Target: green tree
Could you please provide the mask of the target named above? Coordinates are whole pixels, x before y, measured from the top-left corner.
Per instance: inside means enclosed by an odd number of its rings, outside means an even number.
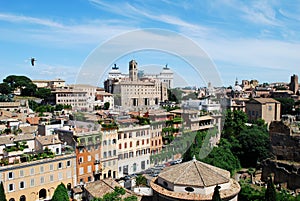
[[[35,97],[42,98],[40,99],[45,99],[49,97],[50,95],[51,97],[51,90],[47,88],[39,88],[35,93]]]
[[[138,187],[141,186],[146,186],[147,185],[147,181],[146,177],[142,175],[138,175],[136,178],[136,184]]]
[[[290,98],[275,98],[275,100],[279,101],[281,104],[281,115],[288,114],[293,114],[293,108],[295,104],[295,103],[294,99]]]
[[[276,201],[276,190],[272,180],[272,178],[270,175],[269,178],[267,182],[267,188],[265,192],[265,200],[268,201]]]
[[[129,196],[123,199],[123,201],[138,201],[138,198],[137,197],[133,195],[134,196]]]
[[[182,98],[182,91],[180,89],[176,89],[176,88],[174,89],[169,89],[167,90],[168,96],[168,100],[174,102],[178,103],[177,104],[181,102]]]
[[[219,190],[221,187],[217,185],[214,189],[214,192],[212,197],[212,201],[222,201],[222,199],[221,199]]]
[[[51,201],[69,201],[69,198],[67,190],[64,184],[62,183],[60,184],[59,184],[55,190],[52,198]]]
[[[8,84],[12,91],[18,88],[21,90],[21,95],[24,96],[32,96],[35,94],[37,86],[27,77],[26,76],[8,75],[3,81],[3,82]]]
[[[237,155],[240,160],[242,166],[245,167],[254,167],[256,166],[258,161],[261,161],[266,158],[269,157],[270,151],[270,144],[269,135],[267,131],[256,126],[255,126],[244,129],[237,138],[238,142],[239,140],[240,147],[236,152]]]
[[[11,89],[9,85],[6,83],[0,83],[0,93],[6,95],[10,94],[11,93]]]
[[[110,106],[110,103],[109,102],[105,102],[104,105],[104,110],[108,110]]]
[[[239,135],[241,131],[245,129],[246,128],[246,124],[248,120],[248,118],[245,112],[238,110],[230,111],[232,110],[227,110],[226,112],[225,121],[222,133],[222,136],[226,138],[226,139],[230,139],[231,135],[235,137]]]
[[[7,201],[5,193],[4,188],[2,181],[1,180],[0,187],[0,201]]]
[[[231,144],[227,141],[229,140],[223,139],[221,137],[221,139],[217,147],[214,147],[213,149],[206,158],[202,159],[203,162],[207,163],[220,168],[225,169],[231,172],[232,175],[236,170],[237,170],[241,168],[240,162],[238,158],[232,153],[231,148]]]

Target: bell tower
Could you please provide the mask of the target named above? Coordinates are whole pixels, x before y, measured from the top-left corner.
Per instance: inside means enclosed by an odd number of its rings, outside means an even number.
[[[137,81],[138,79],[137,73],[138,75],[137,62],[135,60],[131,60],[129,63],[129,77],[131,81]]]

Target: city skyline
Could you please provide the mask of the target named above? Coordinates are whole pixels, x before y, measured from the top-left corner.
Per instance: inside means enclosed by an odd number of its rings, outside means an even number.
[[[298,32],[300,28],[298,24],[300,19],[300,7],[297,2],[257,1],[246,2],[240,1],[220,1],[216,2],[204,1],[165,1],[146,2],[133,1],[127,2],[119,1],[109,2],[96,0],[84,1],[73,1],[72,5],[65,2],[56,1],[46,2],[38,2],[30,0],[25,2],[21,1],[0,2],[1,50],[2,59],[0,65],[2,72],[0,80],[11,74],[24,75],[34,79],[52,79],[59,78],[64,79],[68,83],[74,83],[80,69],[88,56],[98,47],[105,42],[125,33],[139,29],[155,28],[168,30],[180,34],[196,43],[212,60],[225,86],[233,85],[237,77],[239,81],[257,79],[260,83],[267,82],[289,82],[290,76],[299,72],[300,59],[297,54],[300,49],[299,37]],[[131,52],[118,59],[110,62],[117,64],[122,72],[127,73],[128,63],[131,59],[136,59],[142,69],[154,65],[161,68],[167,64],[176,73],[189,81],[188,85],[193,86],[205,85],[193,79],[193,73],[184,73],[188,65],[180,57],[155,51],[144,50],[137,52]],[[30,57],[36,58],[36,64],[33,68],[30,63]],[[111,66],[106,66],[107,72]]]

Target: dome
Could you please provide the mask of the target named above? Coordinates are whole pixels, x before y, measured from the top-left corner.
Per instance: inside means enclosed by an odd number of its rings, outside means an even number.
[[[166,169],[159,174],[158,177],[175,185],[180,185],[200,187],[207,187],[229,182],[230,178],[230,172],[214,166],[195,160],[191,160],[193,161],[186,162]]]
[[[158,176],[151,181],[150,185],[153,190],[154,196],[158,201],[162,200],[165,201],[178,200],[178,201],[182,200],[187,201],[187,200],[200,201],[211,201],[216,186],[219,186],[220,190],[220,195],[223,201],[237,201],[237,196],[240,190],[240,186],[238,182],[231,178],[230,177],[230,172],[226,170],[217,167],[198,161],[194,157],[194,159],[190,161],[165,168]]]
[[[242,90],[241,86],[237,85],[236,84],[233,88],[234,91],[237,92],[241,92]]]

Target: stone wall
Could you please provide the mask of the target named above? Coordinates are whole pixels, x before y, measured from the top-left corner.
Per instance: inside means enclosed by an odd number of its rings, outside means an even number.
[[[281,184],[289,189],[294,190],[300,188],[300,163],[290,163],[292,162],[273,160],[268,159],[262,162],[262,176],[261,180],[263,181],[267,181],[269,175],[273,175],[274,177],[274,184]]]
[[[300,135],[298,134],[293,133],[290,127],[281,121],[274,121],[270,124],[269,131],[270,135],[271,145],[272,152],[276,159],[281,160],[286,160],[291,161],[300,162]]]

